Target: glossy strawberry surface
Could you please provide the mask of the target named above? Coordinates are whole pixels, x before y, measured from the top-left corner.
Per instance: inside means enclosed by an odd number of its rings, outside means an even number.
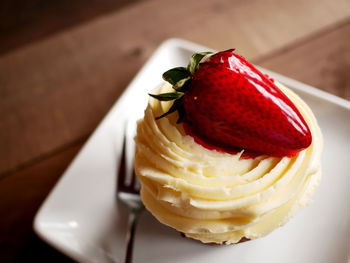
[[[309,128],[299,111],[287,96],[268,78],[242,57],[236,54],[231,49],[213,55],[204,62],[199,64],[198,68],[192,76],[190,84],[183,96],[183,104],[185,112],[183,121],[186,132],[195,138],[197,142],[208,148],[232,152],[244,150],[246,156],[251,157],[262,154],[279,157],[292,156],[301,150],[306,148],[311,144],[312,138]]]

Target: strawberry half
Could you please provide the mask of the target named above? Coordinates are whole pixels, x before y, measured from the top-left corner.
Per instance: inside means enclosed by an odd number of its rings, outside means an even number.
[[[220,52],[210,56],[203,63],[199,63],[208,52],[194,54],[187,68],[180,67],[169,70],[163,74],[163,78],[173,85],[174,92],[160,94],[151,96],[160,100],[175,100],[169,111],[156,118],[160,118],[175,111],[179,112],[179,122],[182,122],[186,133],[194,137],[195,141],[207,148],[230,152],[236,152],[244,150],[244,157],[253,157],[259,155],[267,155],[279,157],[287,156],[291,157],[309,146],[312,140],[311,133],[304,119],[296,107],[284,93],[270,79],[242,57],[234,53],[234,49]]]

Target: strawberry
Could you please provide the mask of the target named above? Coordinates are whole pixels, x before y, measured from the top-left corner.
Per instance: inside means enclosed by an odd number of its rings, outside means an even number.
[[[179,116],[178,122],[182,122],[186,133],[194,137],[195,141],[208,148],[229,152],[236,152],[244,150],[244,157],[253,157],[259,155],[267,155],[279,157],[288,156],[293,156],[310,145],[312,140],[311,134],[307,124],[296,107],[284,93],[274,84],[272,79],[262,73],[246,60],[231,49],[210,55],[204,62],[199,63],[209,52],[194,53],[187,68],[180,67],[169,70],[163,74],[163,78],[173,85],[174,92],[156,95],[150,94],[154,98],[161,100],[175,100],[169,111],[157,118],[161,118],[178,110]]]

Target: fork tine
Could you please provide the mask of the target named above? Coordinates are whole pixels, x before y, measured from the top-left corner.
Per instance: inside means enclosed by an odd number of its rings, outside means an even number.
[[[122,146],[122,150],[119,167],[118,176],[118,182],[117,189],[118,191],[123,190],[125,190],[126,168],[126,137],[124,134],[123,139]]]
[[[117,190],[131,193],[139,193],[140,188],[140,184],[134,170],[134,148],[135,146],[133,142],[133,134],[134,132],[131,125],[129,121],[125,127],[122,145],[122,154],[120,160],[118,180],[118,185]]]
[[[134,190],[135,192],[139,193],[140,189],[140,184],[138,179],[135,173],[134,169],[133,168],[132,177],[131,186]]]
[[[132,171],[131,182],[130,181],[130,186],[132,189],[135,183],[136,179],[136,177],[134,171]]]

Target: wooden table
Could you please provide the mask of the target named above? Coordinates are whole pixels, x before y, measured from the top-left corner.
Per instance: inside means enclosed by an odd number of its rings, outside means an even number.
[[[104,0],[105,8],[95,9],[100,4],[91,0],[91,8],[74,9],[73,15],[80,14],[72,23],[64,23],[56,17],[65,17],[72,20],[69,7],[46,10],[42,20],[36,18],[32,25],[25,24],[20,30],[14,29],[1,36],[0,53],[0,225],[0,262],[39,260],[65,262],[71,261],[39,240],[32,231],[32,220],[38,208],[91,133],[119,96],[138,70],[163,40],[173,37],[184,38],[220,50],[233,47],[254,63],[350,100],[350,2],[346,0],[304,0],[286,1],[272,0],[260,1],[256,0],[238,1],[220,0],[216,1],[176,0],[121,1],[118,5]]]

